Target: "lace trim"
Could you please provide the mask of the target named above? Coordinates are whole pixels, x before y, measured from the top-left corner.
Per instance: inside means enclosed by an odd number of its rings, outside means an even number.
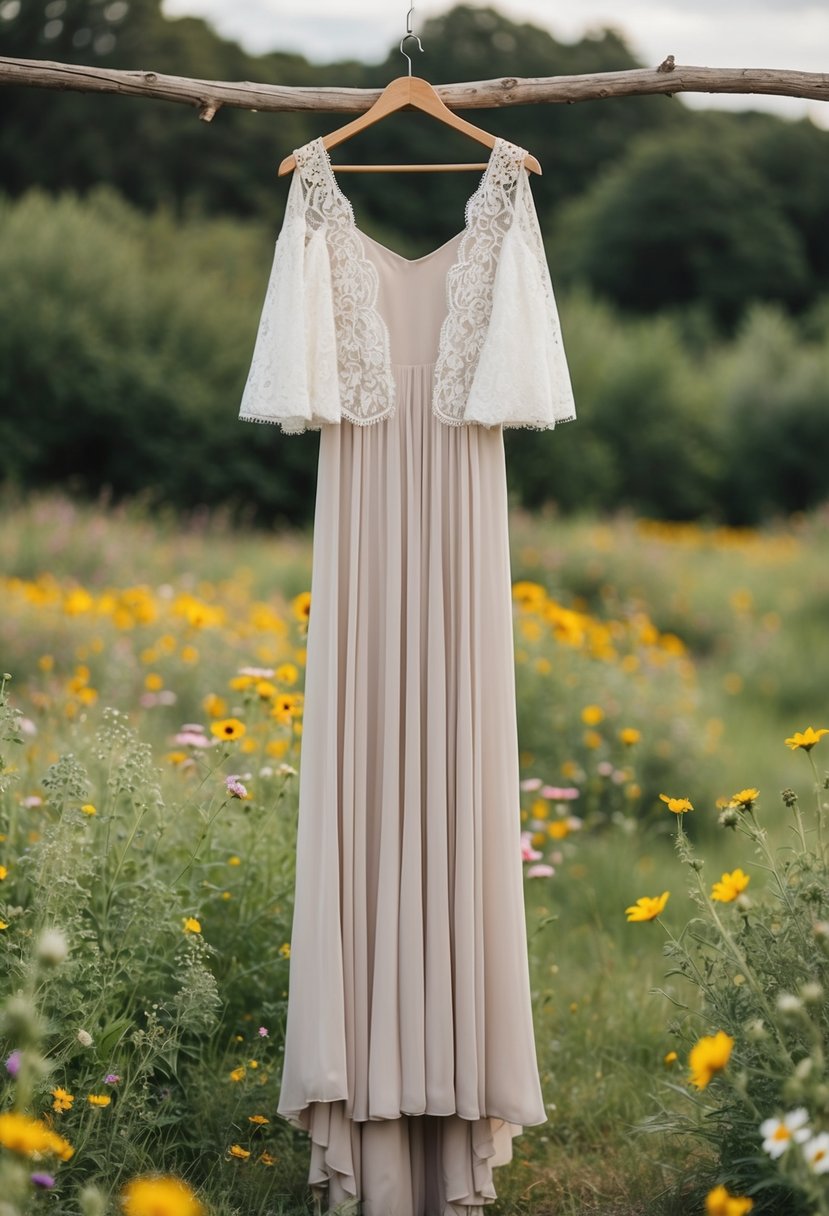
[[[446,283],[447,313],[441,329],[432,405],[432,414],[448,425],[461,425],[480,351],[485,339],[493,303],[493,292],[500,250],[504,236],[512,223],[517,182],[527,150],[499,137],[496,141],[481,185],[468,201],[466,208],[466,227],[460,243],[456,262],[449,270]]]
[[[395,410],[395,387],[391,366],[388,330],[376,307],[379,288],[379,278],[376,268],[365,256],[350,203],[337,186],[327,153],[321,137],[293,151],[305,190],[305,212],[310,235],[324,225],[330,258],[342,417],[360,426],[390,417]]]
[[[491,310],[498,255],[503,237],[511,223],[517,179],[528,150],[497,136],[478,186],[465,204],[465,224],[456,256],[446,280],[447,315],[442,326],[433,382],[432,413],[447,425],[467,425],[463,412]],[[379,284],[376,267],[365,254],[350,201],[340,190],[322,137],[294,151],[309,193],[309,225],[328,224],[340,365],[352,377],[341,388],[341,400],[353,399],[362,379],[356,369],[365,366],[368,373],[359,407],[342,405],[343,416],[360,425],[390,417],[395,409],[395,388],[390,359],[390,339],[387,326],[377,308]]]

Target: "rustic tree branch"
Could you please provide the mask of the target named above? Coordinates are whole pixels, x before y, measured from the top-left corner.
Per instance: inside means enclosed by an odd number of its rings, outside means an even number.
[[[671,54],[658,67],[612,72],[542,78],[506,78],[434,86],[449,109],[493,108],[508,105],[544,103],[566,103],[623,96],[691,92],[786,95],[829,102],[829,74],[757,68],[712,68],[676,65]],[[365,112],[383,90],[328,87],[301,87],[192,79],[144,71],[127,71],[56,62],[0,57],[0,85],[17,85],[60,90],[109,93],[168,101],[193,106],[202,120],[209,122],[222,106],[272,112],[325,111],[341,113]]]

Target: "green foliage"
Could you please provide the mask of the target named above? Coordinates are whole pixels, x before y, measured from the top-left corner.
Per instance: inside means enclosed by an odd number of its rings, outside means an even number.
[[[558,263],[564,281],[580,277],[624,309],[648,312],[702,300],[720,325],[732,326],[749,300],[774,298],[790,305],[804,303],[814,285],[809,274],[806,248],[798,231],[749,158],[742,137],[724,115],[699,115],[681,131],[644,133],[631,142],[625,157],[598,175],[588,192],[565,207],[559,217],[554,241],[561,249]]]
[[[813,824],[804,823],[795,791],[783,790],[783,801],[792,820],[793,844],[774,852],[756,814],[757,789],[740,791],[720,813],[720,826],[737,831],[753,844],[757,870],[767,873],[767,886],[756,894],[748,886],[755,878],[738,867],[708,891],[702,877],[704,861],[695,855],[677,815],[677,850],[695,882],[689,894],[700,910],[664,948],[673,968],[666,975],[680,974],[700,991],[701,1005],[693,1008],[673,1000],[679,1011],[669,1029],[688,1050],[695,1093],[689,1094],[691,1110],[666,1112],[642,1122],[639,1131],[681,1132],[701,1139],[718,1151],[717,1183],[755,1199],[755,1216],[776,1216],[782,1209],[794,1216],[815,1216],[829,1212],[829,1176],[821,1164],[829,1155],[829,1087],[826,1070],[829,1024],[825,991],[829,972],[829,870],[826,851],[827,811],[822,792],[829,787],[829,772],[820,778],[808,742],[802,745],[812,765],[816,808]],[[780,1140],[774,1121],[793,1118],[787,1139]],[[786,1151],[779,1156],[768,1147],[776,1142]],[[722,1045],[709,1054],[716,1036]]]

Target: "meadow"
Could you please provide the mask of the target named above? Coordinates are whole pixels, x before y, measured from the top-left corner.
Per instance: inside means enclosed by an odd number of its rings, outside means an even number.
[[[829,957],[824,817],[829,761],[829,647],[829,508],[749,529],[667,523],[624,515],[603,518],[526,513],[512,506],[511,535],[525,889],[537,1047],[548,1121],[516,1138],[514,1160],[496,1171],[495,1216],[726,1216],[829,1213],[829,1097],[824,1058],[829,1032],[823,989]],[[306,628],[310,609],[311,533],[238,530],[222,512],[150,512],[141,500],[82,504],[60,495],[5,492],[0,513],[0,952],[3,969],[0,1186],[4,1216],[49,1210],[79,1216],[126,1212],[136,1216],[288,1216],[313,1210],[306,1194],[307,1138],[275,1115],[286,1005]],[[141,1185],[158,1169],[172,1181]]]

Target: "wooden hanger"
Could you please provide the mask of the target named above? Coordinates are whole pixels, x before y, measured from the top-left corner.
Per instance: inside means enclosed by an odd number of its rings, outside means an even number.
[[[354,120],[323,136],[323,144],[326,149],[333,147],[393,112],[404,109],[418,109],[492,149],[497,136],[459,117],[446,106],[431,84],[423,78],[411,75],[411,59],[402,49],[406,37],[415,37],[421,51],[420,38],[411,32],[410,24],[412,8],[408,12],[407,31],[400,43],[401,52],[409,59],[409,74],[392,79],[369,109]],[[451,171],[487,168],[486,163],[473,163],[354,165],[332,164],[331,169],[338,171],[370,172],[375,171]],[[295,156],[291,154],[281,161],[278,171],[279,177],[289,172],[296,166]],[[527,169],[540,174],[542,170],[537,159],[529,153],[523,162]]]

